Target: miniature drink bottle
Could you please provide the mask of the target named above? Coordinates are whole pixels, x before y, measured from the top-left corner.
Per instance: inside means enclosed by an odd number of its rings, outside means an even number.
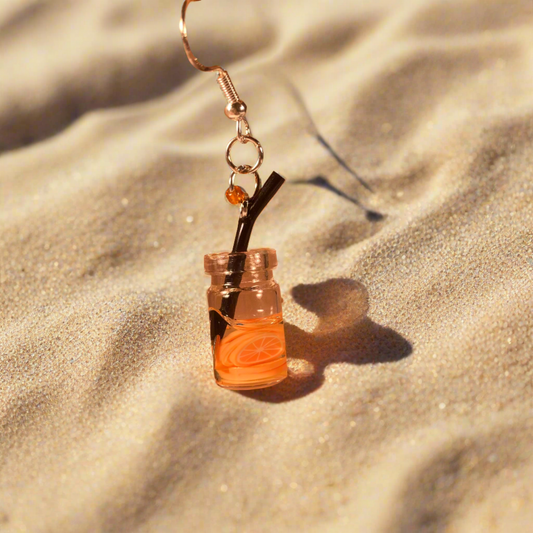
[[[273,270],[277,265],[276,250],[265,248],[242,252],[230,253],[226,252],[206,255],[204,259],[205,272],[211,276],[211,285],[207,292],[210,319],[211,341],[216,383],[222,387],[237,390],[257,389],[275,385],[287,377],[287,368],[284,329],[282,315],[282,299],[279,285],[273,278]]]

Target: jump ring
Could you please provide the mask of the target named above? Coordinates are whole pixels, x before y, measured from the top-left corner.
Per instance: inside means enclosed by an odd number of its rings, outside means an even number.
[[[233,192],[235,185],[234,181],[237,173],[240,174],[245,174],[251,167],[248,165],[242,165],[238,167],[237,172],[233,172],[230,176],[229,183],[229,190]],[[254,193],[255,195],[255,190]]]
[[[243,140],[241,142],[238,137],[234,137],[227,146],[226,153],[226,160],[229,166],[234,173],[247,174],[251,173],[255,173],[261,165],[263,161],[264,155],[264,151],[261,145],[258,140],[253,137],[249,136],[243,136]],[[231,149],[237,140],[243,144],[252,143],[256,148],[258,152],[258,158],[253,166],[245,165],[239,167],[234,164],[231,157]],[[247,169],[246,171],[242,170],[239,170],[239,168]]]
[[[246,174],[253,173],[255,178],[255,185],[254,192],[252,196],[253,198],[262,187],[262,183],[258,172],[250,170],[252,168],[248,165],[244,165],[238,168],[240,169],[249,171],[245,172],[239,172],[239,174]],[[229,187],[230,191],[233,191],[235,184],[235,179],[237,172],[233,171],[230,176],[229,181]]]

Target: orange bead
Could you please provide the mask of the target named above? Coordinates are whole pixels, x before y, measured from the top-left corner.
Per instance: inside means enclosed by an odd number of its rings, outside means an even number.
[[[245,190],[239,186],[235,185],[232,191],[229,187],[225,193],[227,201],[233,205],[237,205],[242,203],[248,199],[249,197]]]

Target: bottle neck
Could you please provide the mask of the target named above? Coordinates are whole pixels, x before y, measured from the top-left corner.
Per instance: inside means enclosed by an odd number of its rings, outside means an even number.
[[[240,272],[218,273],[211,273],[211,286],[218,286],[228,288],[245,288],[269,281],[273,279],[273,269],[262,269],[264,270],[259,270]]]

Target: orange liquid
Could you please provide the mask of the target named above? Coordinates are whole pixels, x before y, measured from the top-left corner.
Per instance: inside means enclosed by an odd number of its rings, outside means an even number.
[[[287,370],[284,329],[281,313],[264,318],[237,320],[225,319],[228,324],[222,340],[217,336],[213,343],[215,375],[218,384],[223,387],[238,390],[253,389],[267,387],[278,383],[287,377]]]

